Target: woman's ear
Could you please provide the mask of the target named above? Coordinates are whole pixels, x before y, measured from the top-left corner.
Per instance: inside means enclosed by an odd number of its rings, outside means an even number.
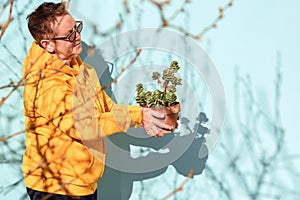
[[[55,49],[55,43],[53,41],[49,40],[41,40],[41,41],[40,43],[43,48],[50,53],[54,53]]]

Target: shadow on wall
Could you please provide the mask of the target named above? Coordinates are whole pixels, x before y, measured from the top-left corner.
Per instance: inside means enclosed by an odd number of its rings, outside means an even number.
[[[122,133],[114,134],[106,138],[106,159],[108,164],[112,160],[120,166],[125,163],[137,163],[143,166],[148,164],[150,160],[155,160],[156,162],[160,162],[168,156],[172,156],[172,152],[178,151],[182,145],[191,141],[185,151],[180,153],[179,158],[171,162],[167,165],[158,169],[148,172],[139,172],[137,173],[120,170],[121,167],[116,168],[106,165],[103,176],[98,183],[98,199],[108,199],[115,200],[123,199],[125,200],[130,198],[132,191],[134,181],[142,181],[148,179],[157,177],[163,174],[170,165],[174,167],[177,173],[187,177],[192,168],[195,176],[201,174],[205,167],[208,156],[208,151],[205,142],[205,134],[209,133],[209,130],[202,124],[208,121],[205,113],[200,113],[196,120],[198,120],[194,128],[189,127],[190,119],[182,116],[180,120],[181,125],[185,127],[186,133],[176,132],[172,134],[168,134],[161,138],[147,137],[146,134],[142,128],[134,129],[129,129],[130,133]],[[88,55],[88,51],[89,47],[86,43],[82,42],[83,47],[83,51],[81,55],[82,60],[95,68],[102,86],[109,84],[112,80],[109,64],[103,59],[101,54],[98,50],[94,51],[93,55]],[[131,145],[144,148],[151,149],[147,155],[134,158],[131,155]],[[104,89],[108,95],[114,100],[114,97],[110,87]],[[117,149],[122,149],[123,152],[128,152],[124,158],[124,153],[121,157]],[[168,153],[160,151],[167,148],[168,149]],[[204,155],[206,156],[200,156],[200,154]]]

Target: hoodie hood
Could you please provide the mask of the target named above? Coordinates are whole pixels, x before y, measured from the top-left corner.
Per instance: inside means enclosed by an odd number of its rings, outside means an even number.
[[[71,67],[64,62],[48,52],[43,48],[35,41],[34,41],[30,49],[27,57],[25,58],[23,66],[23,76],[26,80],[26,77],[30,74],[34,72],[38,74],[44,70],[53,70],[59,72],[65,73],[65,74],[73,76],[78,74],[80,66],[82,62],[79,56],[74,57],[71,62]]]

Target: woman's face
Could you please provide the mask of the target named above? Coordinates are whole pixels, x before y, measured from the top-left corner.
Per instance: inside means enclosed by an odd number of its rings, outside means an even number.
[[[76,37],[73,42],[70,41],[66,39],[59,39],[53,40],[54,44],[54,50],[53,54],[61,60],[68,61],[70,61],[73,57],[78,55],[80,54],[82,50],[81,39],[80,33],[76,31]],[[52,25],[55,36],[54,38],[66,37],[67,36],[75,30],[76,25],[77,25],[75,20],[68,14],[65,15],[57,17],[55,23]]]

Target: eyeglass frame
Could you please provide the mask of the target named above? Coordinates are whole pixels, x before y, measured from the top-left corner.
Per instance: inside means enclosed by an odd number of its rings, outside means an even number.
[[[67,35],[68,36],[55,37],[50,40],[63,40],[71,42],[75,41],[76,37],[76,32],[80,34],[83,28],[83,22],[81,21],[75,21],[75,25],[75,30]],[[73,40],[70,39],[73,34],[75,34],[75,36]],[[80,24],[76,25],[78,23]]]

